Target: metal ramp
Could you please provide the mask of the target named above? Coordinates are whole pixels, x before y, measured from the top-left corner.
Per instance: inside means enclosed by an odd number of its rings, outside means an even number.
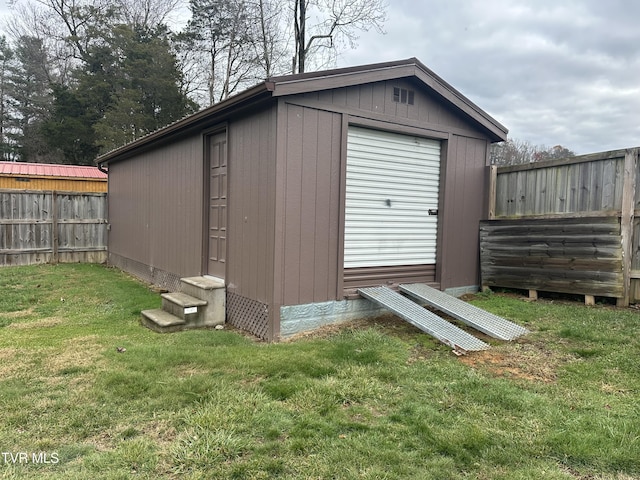
[[[455,352],[463,353],[488,349],[489,345],[461,329],[443,319],[404,296],[384,286],[358,288],[358,293],[363,297],[384,307],[418,328],[453,348]]]
[[[459,299],[424,284],[407,284],[398,286],[400,290],[414,298],[425,303],[490,336],[499,339],[509,341],[527,333],[528,330],[510,321],[481,309]]]

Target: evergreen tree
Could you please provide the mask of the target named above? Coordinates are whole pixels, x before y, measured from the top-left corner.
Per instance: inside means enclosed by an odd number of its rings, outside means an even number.
[[[50,147],[66,164],[91,165],[98,153],[93,125],[96,121],[95,111],[86,96],[77,88],[73,89],[63,85],[56,85],[53,89],[55,98],[50,118],[43,124],[43,134]]]
[[[161,27],[152,30],[140,26],[132,28],[126,25],[120,25],[114,29],[110,46],[112,57],[112,63],[110,67],[114,72],[111,98],[103,116],[95,124],[98,145],[103,153],[149,133],[175,121],[194,111],[196,106],[179,88],[182,82],[175,55],[171,51],[167,28]]]
[[[0,37],[0,160],[15,160],[15,148],[11,141],[9,136],[14,122],[12,112],[13,99],[11,95],[12,90],[11,75],[11,70],[13,65],[14,53],[4,36]]]
[[[74,72],[74,86],[56,88],[52,119],[45,125],[48,142],[63,154],[67,162],[82,164],[91,164],[97,155],[122,145],[175,121],[194,111],[195,106],[180,89],[180,75],[175,56],[171,51],[166,28],[161,27],[153,30],[125,25],[119,25],[111,29],[109,36],[100,43],[92,46],[85,56],[85,63]]]
[[[11,135],[21,161],[34,162],[50,162],[58,160],[51,153],[43,136],[42,127],[49,115],[49,110],[52,100],[52,93],[48,68],[47,54],[41,40],[33,37],[21,37],[14,51],[16,60],[15,64],[11,69],[11,81],[14,116]]]

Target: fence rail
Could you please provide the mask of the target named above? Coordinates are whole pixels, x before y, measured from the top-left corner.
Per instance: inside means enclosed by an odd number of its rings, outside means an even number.
[[[101,263],[107,260],[107,193],[44,191],[0,190],[0,266],[13,265],[25,265],[37,263],[71,263],[78,262]]]
[[[592,217],[584,218],[497,220],[480,222],[481,261],[483,276],[483,283],[530,290],[537,290],[619,298],[624,295],[622,263],[621,226],[618,217]]]
[[[535,289],[571,293],[576,292],[615,297],[620,305],[640,302],[640,191],[637,184],[640,180],[639,148],[585,155],[563,160],[506,167],[491,167],[489,190],[489,218],[494,221],[482,224],[485,251],[481,263],[483,283],[489,286],[498,286]],[[531,241],[553,245],[555,226],[543,223],[544,219],[556,221],[558,226],[573,226],[585,239],[585,251],[573,244],[574,249],[566,248],[571,244],[572,232],[565,231],[559,235],[566,238],[561,250],[550,248],[543,252],[529,246],[525,237],[509,239],[508,255],[501,253],[499,232],[506,226],[513,232],[527,232],[527,228],[543,225],[543,231],[533,235],[529,229]],[[609,238],[587,238],[589,229],[609,223],[619,229]],[[514,262],[526,262],[526,267],[515,268]],[[601,256],[608,250],[615,250],[615,256]],[[515,248],[519,241],[522,248]]]

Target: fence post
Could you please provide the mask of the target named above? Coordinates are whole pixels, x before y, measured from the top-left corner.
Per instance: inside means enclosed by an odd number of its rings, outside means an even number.
[[[51,233],[52,237],[51,242],[52,253],[51,264],[58,264],[58,253],[59,233],[58,216],[57,193],[54,189],[51,193],[52,195],[52,217]]]
[[[488,219],[492,220],[495,219],[496,209],[497,182],[497,171],[498,167],[495,165],[489,165],[489,185],[488,190],[489,194],[488,209]]]
[[[623,286],[623,297],[617,299],[617,306],[627,307],[630,301],[631,271],[632,257],[634,213],[635,205],[636,173],[637,149],[629,149],[625,151],[622,199],[621,222],[622,252]]]

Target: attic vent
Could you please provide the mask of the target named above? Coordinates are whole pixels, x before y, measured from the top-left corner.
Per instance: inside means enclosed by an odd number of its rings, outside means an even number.
[[[415,93],[413,90],[409,90],[397,87],[394,87],[393,99],[395,103],[396,102],[404,104],[414,105]]]

